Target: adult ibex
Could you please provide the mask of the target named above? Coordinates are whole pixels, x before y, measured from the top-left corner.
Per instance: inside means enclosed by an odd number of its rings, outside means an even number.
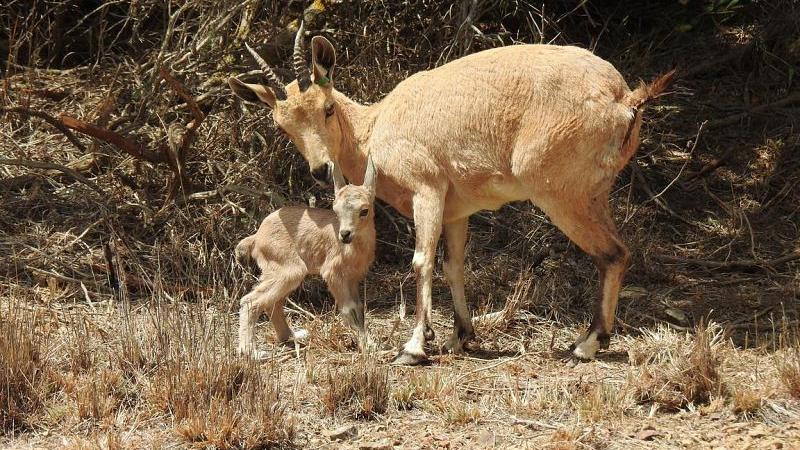
[[[411,337],[396,356],[395,363],[416,364],[426,360],[423,344],[435,336],[431,327],[431,285],[436,246],[443,228],[446,241],[445,276],[451,288],[454,305],[454,330],[444,349],[461,352],[463,343],[474,335],[464,293],[464,253],[469,215],[484,209],[496,209],[510,201],[530,199],[574,242],[591,256],[599,271],[601,294],[588,330],[576,339],[572,354],[581,359],[592,359],[599,347],[608,347],[620,286],[629,261],[629,251],[620,239],[608,208],[608,196],[615,178],[638,148],[642,106],[662,92],[672,78],[673,71],[631,91],[620,73],[608,62],[583,49],[569,46],[517,45],[482,51],[414,75],[403,81],[380,102],[364,107],[333,88],[335,49],[325,37],[312,38],[312,66],[309,74],[303,54],[303,26],[295,39],[294,64],[297,80],[284,86],[257,53],[247,47],[263,71],[265,84],[248,84],[231,77],[228,84],[239,98],[270,107],[275,125],[293,141],[310,166],[312,177],[327,184],[331,176],[331,161],[338,163],[346,177],[359,183],[369,154],[378,168],[377,196],[415,222],[416,238],[413,266],[417,277],[416,323]]]

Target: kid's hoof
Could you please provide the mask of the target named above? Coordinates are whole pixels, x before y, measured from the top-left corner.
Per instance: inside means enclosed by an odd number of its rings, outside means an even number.
[[[307,341],[309,337],[309,332],[304,329],[301,328],[293,330],[293,337],[291,340],[298,343],[303,343]]]
[[[402,351],[392,360],[391,365],[395,365],[397,366],[402,365],[409,366],[426,365],[430,364],[430,361],[425,354],[412,354],[405,351]]]
[[[577,358],[573,356],[570,356],[564,360],[565,366],[570,369],[576,367],[581,361]]]

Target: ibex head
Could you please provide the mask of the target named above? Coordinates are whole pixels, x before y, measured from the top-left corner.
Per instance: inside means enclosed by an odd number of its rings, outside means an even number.
[[[234,77],[228,79],[229,86],[236,95],[246,101],[264,105],[272,109],[275,124],[297,147],[309,164],[312,176],[320,184],[330,184],[332,176],[331,155],[337,155],[341,134],[340,123],[336,118],[337,108],[333,96],[332,78],[336,57],[332,44],[325,37],[315,36],[312,40],[312,69],[310,74],[305,62],[303,44],[304,27],[302,21],[295,39],[293,59],[294,70],[297,79],[287,85],[283,84],[265,61],[246,43],[247,49],[259,65],[264,77],[263,84],[251,84],[242,82]]]
[[[335,192],[335,199],[332,208],[339,221],[339,240],[347,245],[356,237],[359,232],[372,225],[374,216],[373,206],[377,176],[375,166],[369,155],[363,186],[347,185],[338,165],[332,163],[332,174]]]

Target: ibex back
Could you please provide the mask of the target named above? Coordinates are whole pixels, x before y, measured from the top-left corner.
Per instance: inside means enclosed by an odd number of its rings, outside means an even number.
[[[599,271],[601,293],[589,329],[577,338],[572,351],[577,358],[592,359],[600,346],[607,346],[613,326],[618,294],[629,259],[629,251],[621,241],[609,211],[608,196],[615,178],[638,147],[642,105],[662,93],[672,76],[671,72],[631,92],[620,73],[609,63],[583,49],[568,46],[518,45],[483,51],[409,77],[378,103],[364,107],[333,88],[335,52],[328,39],[317,36],[312,39],[312,66],[310,76],[302,56],[302,29],[295,43],[295,70],[299,80],[284,86],[252,49],[266,77],[265,84],[246,84],[233,77],[228,82],[238,97],[272,107],[274,124],[287,133],[308,162],[313,176],[320,182],[329,182],[331,161],[338,163],[347,177],[359,181],[368,154],[372,155],[379,172],[377,195],[415,222],[416,238],[413,266],[417,275],[416,324],[411,338],[405,343],[395,362],[414,365],[427,359],[422,345],[435,337],[431,326],[431,284],[436,245],[443,230],[446,241],[447,259],[443,268],[454,302],[454,330],[444,349],[458,353],[474,333],[464,294],[464,253],[469,215],[483,209],[495,209],[510,201],[529,199],[542,209],[571,240],[591,256]]]
[[[275,329],[278,340],[284,342],[304,338],[305,331],[291,329],[287,324],[283,309],[286,297],[297,288],[308,274],[319,274],[325,280],[343,320],[359,334],[359,343],[366,343],[368,339],[364,325],[363,305],[359,299],[359,282],[363,279],[374,259],[375,237],[373,203],[375,192],[375,166],[369,161],[363,186],[346,185],[338,169],[334,169],[335,195],[333,210],[302,207],[283,207],[265,218],[256,233],[242,240],[235,249],[239,261],[253,260],[261,270],[259,282],[240,302],[239,353],[252,355],[257,358],[265,357],[265,353],[254,349],[253,341],[255,324],[260,314],[266,310]]]

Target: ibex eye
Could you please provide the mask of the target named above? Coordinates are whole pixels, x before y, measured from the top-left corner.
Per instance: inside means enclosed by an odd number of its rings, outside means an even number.
[[[369,211],[368,209],[362,209],[360,212],[360,217],[366,217],[368,215]]]
[[[334,113],[334,105],[332,104],[325,108],[325,114],[326,118],[332,116]]]

